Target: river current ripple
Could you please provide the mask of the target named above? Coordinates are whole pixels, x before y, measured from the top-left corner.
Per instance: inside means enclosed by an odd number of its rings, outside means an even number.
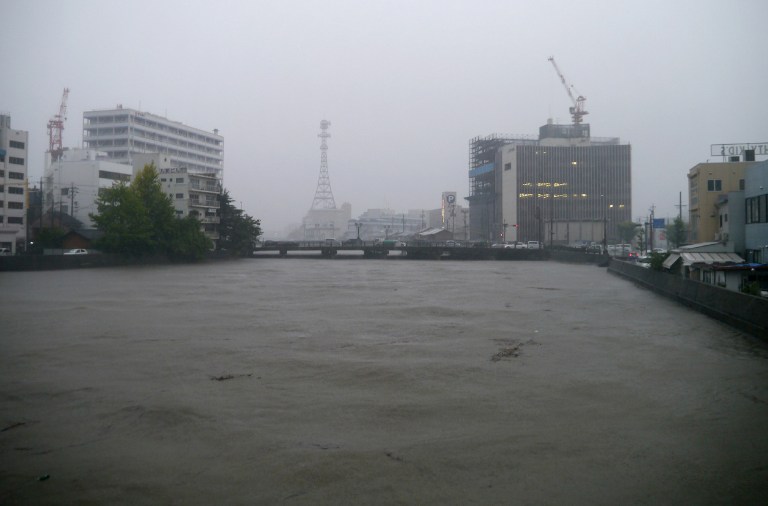
[[[471,262],[286,258],[242,260],[195,265],[0,273],[0,504],[630,504],[768,504],[768,345],[595,267],[544,262]]]

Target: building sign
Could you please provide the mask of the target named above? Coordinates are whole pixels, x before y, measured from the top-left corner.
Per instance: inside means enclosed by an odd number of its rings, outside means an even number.
[[[455,219],[455,213],[456,199],[457,195],[456,192],[442,192],[442,199],[441,211],[442,225],[446,229],[450,218],[451,219]]]
[[[711,156],[739,156],[743,154],[745,150],[754,150],[756,156],[768,156],[768,142],[763,142],[761,143],[751,143],[729,144],[715,144],[711,145]]]
[[[164,174],[181,173],[186,174],[187,170],[185,167],[175,168],[176,167],[172,168],[167,168],[161,169],[159,170],[159,174]]]

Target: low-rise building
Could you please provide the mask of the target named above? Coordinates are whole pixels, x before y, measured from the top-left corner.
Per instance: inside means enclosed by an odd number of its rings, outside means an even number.
[[[744,205],[745,217],[744,243],[746,259],[750,262],[768,264],[768,161],[755,164],[748,168],[745,175]]]
[[[221,187],[219,180],[212,174],[191,173],[187,168],[180,167],[159,168],[158,173],[161,187],[171,200],[178,218],[183,218],[187,216],[193,216],[199,220],[207,237],[214,241],[219,238],[218,227],[220,220],[219,216]]]
[[[745,187],[745,172],[747,168],[756,163],[751,161],[731,161],[733,162],[700,163],[689,170],[688,176],[689,198],[689,239],[691,243],[697,243],[715,241],[720,228],[719,224],[720,214],[718,210],[718,204],[731,192],[743,191]]]
[[[49,215],[69,216],[76,219],[84,229],[94,229],[95,225],[89,215],[98,213],[97,202],[100,191],[120,183],[129,183],[132,179],[133,171],[132,166],[111,161],[106,153],[90,149],[75,149],[65,149],[57,160],[53,161],[48,160],[44,173],[44,201],[45,213]]]
[[[190,215],[196,217],[201,223],[202,228],[208,238],[214,241],[218,240],[220,219],[219,214],[220,205],[219,196],[222,190],[221,182],[215,173],[204,173],[193,171],[186,167],[178,166],[173,158],[163,153],[135,153],[133,157],[133,177],[147,165],[154,165],[157,171],[160,184],[163,192],[167,194],[171,200],[177,217],[182,218]]]
[[[701,270],[706,267],[716,265],[731,265],[744,263],[744,259],[733,250],[733,243],[713,242],[701,243],[684,246],[673,250],[663,263],[663,267],[672,272],[680,274],[684,278],[702,281]]]

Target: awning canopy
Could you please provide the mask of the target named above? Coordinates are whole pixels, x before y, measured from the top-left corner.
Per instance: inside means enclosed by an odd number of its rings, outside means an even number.
[[[663,263],[664,268],[669,269],[680,259],[682,258],[684,266],[689,266],[695,264],[706,264],[743,263],[744,259],[735,253],[705,253],[683,252],[681,253],[673,253]]]

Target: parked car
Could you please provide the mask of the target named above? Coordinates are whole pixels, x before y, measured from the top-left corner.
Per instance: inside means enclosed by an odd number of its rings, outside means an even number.
[[[62,254],[67,255],[86,255],[88,254],[88,250],[86,249],[69,249]]]
[[[645,268],[650,268],[651,266],[651,257],[649,256],[640,256],[642,257],[638,257],[637,262],[638,265]]]
[[[603,250],[602,245],[596,244],[592,244],[587,247],[585,251],[588,253],[595,254],[602,254]]]
[[[541,243],[538,241],[528,241],[527,244],[527,248],[530,249],[540,249],[541,247]]]
[[[8,248],[0,248],[0,256],[9,256],[12,254],[10,249]]]
[[[448,240],[446,241],[445,242],[445,246],[448,247],[461,247],[462,245],[463,244],[459,241],[452,240]]]

